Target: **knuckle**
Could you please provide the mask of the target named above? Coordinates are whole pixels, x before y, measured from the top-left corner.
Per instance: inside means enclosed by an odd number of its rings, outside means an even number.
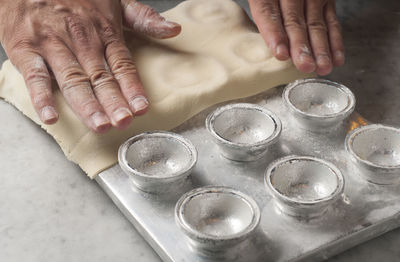
[[[131,59],[127,58],[118,58],[120,59],[116,59],[112,64],[112,66],[113,72],[117,73],[123,71],[136,71],[136,67],[134,63]]]
[[[11,53],[15,53],[17,55],[22,50],[27,50],[32,49],[34,45],[33,40],[29,39],[22,39],[15,41],[10,47]]]
[[[329,18],[328,20],[327,18],[327,23],[330,28],[334,28],[340,30],[341,30],[341,25],[337,19],[335,18]]]
[[[330,60],[331,58],[330,54],[326,51],[329,51],[325,48],[321,48],[315,52],[317,57],[323,58],[327,60]]]
[[[103,26],[102,30],[102,34],[107,37],[109,38],[114,36],[115,35],[115,31],[113,27],[110,25],[105,25],[107,26]]]
[[[152,8],[150,6],[144,5],[143,7],[142,5],[142,10],[141,10],[143,13],[143,18],[154,18],[158,17],[158,13]]]
[[[267,15],[272,21],[277,22],[281,20],[279,7],[276,2],[270,1],[259,1],[258,6],[260,13]]]
[[[46,0],[31,0],[27,1],[29,6],[32,8],[36,9],[37,8],[42,8],[48,5],[48,1]]]
[[[120,59],[114,63],[113,71],[116,78],[116,79],[120,79],[121,77],[125,75],[130,74],[134,75],[137,74],[137,70],[136,67],[133,62],[127,59]]]
[[[58,4],[54,6],[54,10],[60,13],[70,13],[73,11],[70,9],[71,8],[67,6],[62,4]]]
[[[122,70],[131,69],[135,69],[135,65],[132,59],[132,57],[129,51],[124,45],[123,43],[117,42],[113,45],[109,47],[109,54],[107,57],[108,62],[113,72]]]
[[[137,12],[137,16],[134,20],[132,25],[134,30],[141,32],[146,30],[148,27],[148,23],[151,21],[156,21],[159,17],[158,13],[152,8],[151,7],[143,4]]]
[[[323,31],[326,32],[327,30],[326,24],[323,21],[319,20],[311,20],[307,22],[307,27],[308,25],[309,30],[319,31]]]
[[[87,77],[85,73],[80,69],[74,66],[65,66],[61,71],[61,75],[62,75],[64,79],[69,80],[78,79],[87,80]]]
[[[112,56],[108,57],[109,64],[112,71],[116,79],[120,79],[123,75],[130,74],[135,74],[137,73],[137,69],[129,53],[125,48],[121,47],[113,49]]]
[[[54,32],[49,30],[44,30],[46,31],[41,32],[41,41],[45,42],[50,45],[57,47],[61,46],[62,45],[62,41],[58,35]]]
[[[82,21],[78,18],[74,16],[66,16],[65,19],[67,27],[67,30],[73,39],[81,43],[88,43],[89,35],[87,28]]]
[[[90,76],[90,81],[92,84],[94,89],[101,89],[103,86],[113,82],[113,77],[111,73],[105,69],[96,69]]]
[[[110,43],[119,39],[120,34],[119,33],[119,29],[118,31],[115,25],[111,22],[112,20],[105,18],[106,19],[101,19],[102,21],[100,26],[100,30],[99,34],[103,39],[106,43],[105,42],[106,45]]]
[[[75,87],[84,86],[89,86],[89,80],[87,76],[81,69],[74,67],[66,67],[62,69],[60,73],[63,79],[61,85],[60,83],[60,88],[62,92],[66,93],[73,92]]]
[[[24,76],[25,82],[29,85],[44,83],[45,83],[50,80],[47,70],[44,70],[44,68],[34,67],[33,68],[29,68]]]
[[[287,28],[292,29],[290,28],[304,30],[306,29],[306,24],[304,20],[297,13],[293,11],[289,11],[286,16],[284,20],[284,26]]]
[[[101,34],[106,41],[106,44],[110,44],[109,43],[114,41],[118,39],[118,35],[115,29],[112,25],[105,25],[107,26],[103,26],[102,29]]]
[[[325,6],[328,1],[329,0],[307,0],[307,4],[309,4],[313,7],[320,7]]]

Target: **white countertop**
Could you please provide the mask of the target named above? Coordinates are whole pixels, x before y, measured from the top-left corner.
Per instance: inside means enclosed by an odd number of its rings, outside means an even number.
[[[14,262],[27,261],[53,261],[57,262],[70,261],[161,261],[158,257],[95,182],[90,180],[77,166],[67,160],[54,140],[42,130],[11,106],[0,99],[0,261]],[[370,1],[362,3],[339,1],[338,6],[343,25],[348,57],[346,66],[335,71],[329,78],[347,84],[355,93],[358,100],[357,111],[369,120],[400,126],[400,49],[399,45],[400,34],[398,30],[400,5],[397,0],[387,1],[385,6],[380,6],[379,1]],[[400,230],[398,229],[352,249],[331,259],[330,261],[400,261]],[[174,5],[170,1],[148,1],[159,10]]]

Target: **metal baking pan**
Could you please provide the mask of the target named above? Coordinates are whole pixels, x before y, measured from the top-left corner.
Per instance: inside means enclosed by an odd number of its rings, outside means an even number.
[[[311,120],[297,116],[293,109],[287,107],[282,99],[283,87],[278,87],[259,95],[233,102],[244,102],[258,105],[274,113],[282,121],[282,129],[278,141],[270,147],[267,153],[257,161],[243,162],[229,160],[221,155],[220,150],[204,124],[208,114],[222,105],[218,105],[201,112],[172,131],[194,143],[198,153],[198,161],[189,178],[189,182],[183,187],[167,194],[146,193],[134,186],[128,175],[123,172],[118,164],[99,174],[95,179],[103,189],[164,261],[219,261],[223,260],[248,261],[318,261],[330,257],[354,246],[400,226],[400,185],[396,183],[385,185],[368,182],[363,169],[359,169],[353,163],[345,146],[346,135],[356,128],[367,124],[366,120],[354,112],[343,122],[335,128],[326,129],[322,132],[314,132],[319,128],[304,128],[305,125],[314,126]],[[252,198],[260,209],[260,220],[259,225],[253,235],[236,246],[232,252],[221,257],[202,253],[192,247],[184,233],[175,220],[175,205],[183,194],[195,188],[204,186],[222,186],[232,188]],[[345,183],[338,199],[327,206],[324,214],[314,217],[290,215],[277,207],[272,191],[266,186],[265,179],[266,168],[275,160],[286,155],[310,156],[333,164],[342,173]]]

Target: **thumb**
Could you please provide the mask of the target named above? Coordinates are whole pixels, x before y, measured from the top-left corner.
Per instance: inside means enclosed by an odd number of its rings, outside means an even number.
[[[152,37],[161,39],[173,37],[177,35],[181,32],[181,26],[174,22],[168,21],[153,9],[151,7],[138,2],[135,0],[121,0],[121,2],[123,9],[124,22],[127,27],[132,29],[135,31]]]

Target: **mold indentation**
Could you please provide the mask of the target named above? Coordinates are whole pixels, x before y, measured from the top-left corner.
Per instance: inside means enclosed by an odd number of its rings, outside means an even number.
[[[260,35],[255,33],[249,33],[236,40],[233,46],[233,50],[234,54],[249,63],[256,63],[263,62],[272,57],[270,50],[267,47],[265,43]]]
[[[160,54],[159,50],[154,50],[153,54],[149,54],[149,63],[145,66],[149,69],[141,75],[144,84],[150,87],[159,87],[156,89],[147,88],[147,90],[153,101],[158,101],[166,97],[173,92],[181,92],[177,89],[186,89],[185,92],[191,92],[196,93],[201,91],[206,92],[224,84],[227,80],[227,74],[225,68],[218,61],[211,57],[194,55],[189,53],[177,52],[172,52]]]
[[[203,23],[223,23],[230,20],[231,16],[226,4],[217,1],[213,1],[207,4],[201,3],[204,1],[200,1],[196,2],[192,2],[188,9],[188,12],[191,17],[198,22]]]
[[[179,51],[158,45],[157,46],[143,47],[140,54],[135,57],[139,70],[140,77],[152,104],[158,103],[173,94],[184,92],[194,94],[204,94],[209,91],[213,91],[217,87],[221,86],[227,81],[228,77],[225,67],[216,59],[205,55],[196,55],[191,53]]]
[[[220,75],[224,76],[225,73],[221,65],[218,64],[213,60],[201,57],[187,55],[175,56],[162,66],[161,72],[163,80],[170,85],[178,88],[182,88],[189,87],[201,84],[206,87],[208,83],[219,82],[220,78]]]

